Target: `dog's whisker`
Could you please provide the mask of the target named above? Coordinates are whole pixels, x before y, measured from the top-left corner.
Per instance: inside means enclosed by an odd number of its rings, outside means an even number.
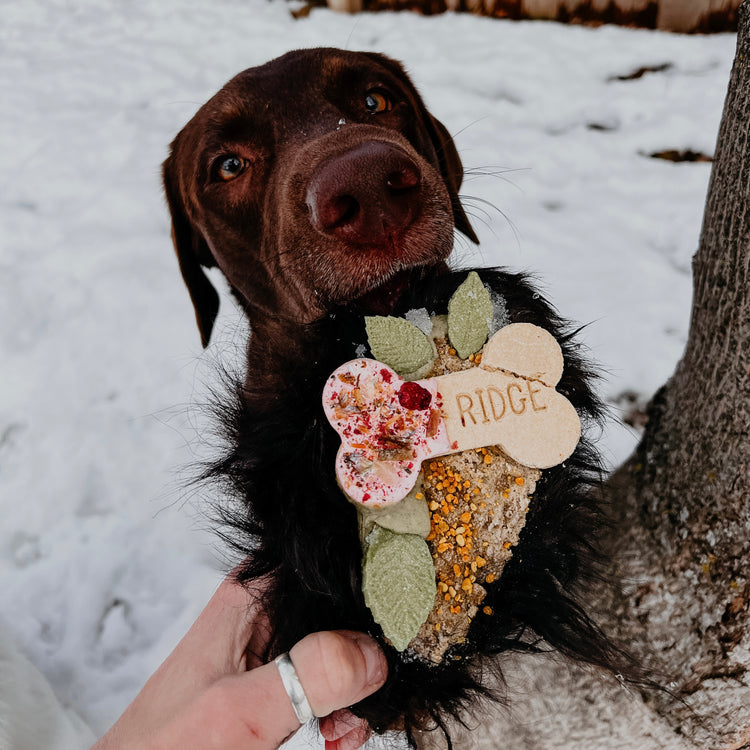
[[[490,115],[485,115],[474,120],[468,123],[463,127],[458,130],[451,133],[451,137],[455,140],[463,133],[470,128],[487,119]]]
[[[466,170],[466,181],[475,180],[484,177],[490,177],[498,179],[512,186],[521,191],[523,190],[517,183],[505,176],[511,174],[530,171],[530,167],[513,168],[497,167],[475,167]]]
[[[476,209],[480,209],[480,205],[488,207],[501,216],[505,221],[515,237],[516,241],[520,246],[520,233],[514,222],[505,212],[492,202],[477,196],[463,196],[462,194],[461,199]],[[491,212],[484,211],[485,215],[489,218]]]

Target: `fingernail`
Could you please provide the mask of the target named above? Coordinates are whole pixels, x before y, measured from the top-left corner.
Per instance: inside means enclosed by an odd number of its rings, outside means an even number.
[[[387,662],[384,654],[376,642],[368,636],[363,634],[358,634],[356,640],[366,662],[366,674],[367,684],[372,686],[384,684],[387,674]]]

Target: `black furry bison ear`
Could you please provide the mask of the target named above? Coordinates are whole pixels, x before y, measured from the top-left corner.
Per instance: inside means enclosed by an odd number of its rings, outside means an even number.
[[[203,347],[208,345],[212,329],[219,310],[219,295],[202,268],[217,266],[204,239],[194,228],[187,214],[179,186],[175,167],[171,156],[163,164],[163,178],[165,193],[172,222],[172,238],[182,277],[188,289],[194,309]]]
[[[455,226],[460,231],[474,243],[479,245],[479,240],[470,223],[462,205],[458,194],[464,175],[463,166],[452,138],[446,127],[438,120],[427,112],[425,119],[429,133],[438,157],[440,171],[447,185],[451,199]]]

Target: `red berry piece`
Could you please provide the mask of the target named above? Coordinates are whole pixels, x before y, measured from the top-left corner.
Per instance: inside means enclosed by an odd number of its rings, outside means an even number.
[[[399,403],[405,408],[411,410],[425,410],[431,405],[432,396],[430,392],[415,382],[404,382],[398,392]]]

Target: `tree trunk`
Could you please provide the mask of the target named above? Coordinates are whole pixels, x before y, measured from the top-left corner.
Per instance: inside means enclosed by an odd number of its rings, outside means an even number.
[[[684,704],[653,697],[654,706],[680,732],[696,739],[700,747],[741,747],[750,743],[750,4],[746,1],[741,10],[738,46],[719,134],[699,249],[693,260],[694,294],[690,332],[685,353],[670,381],[652,399],[646,433],[632,458],[610,479],[609,492],[618,514],[617,557],[623,579],[631,582],[616,609],[623,640],[640,642],[652,655],[653,665],[668,674]]]
[[[611,544],[613,564],[625,585],[624,592],[603,591],[591,608],[601,614],[604,628],[666,677],[674,698],[655,691],[640,696],[577,665],[552,657],[515,656],[503,662],[509,685],[510,710],[482,711],[467,731],[457,726],[453,745],[464,750],[488,750],[501,746],[514,750],[600,750],[750,750],[750,0],[741,8],[738,47],[718,139],[699,248],[694,258],[694,301],[687,349],[672,378],[653,398],[644,438],[632,457],[604,486],[616,518]],[[424,748],[443,747],[431,732],[418,743]]]

